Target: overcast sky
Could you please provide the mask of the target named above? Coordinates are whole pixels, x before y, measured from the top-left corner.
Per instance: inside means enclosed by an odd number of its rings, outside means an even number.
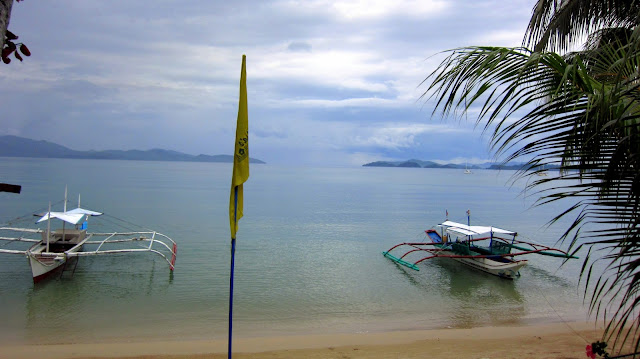
[[[162,148],[193,154],[231,154],[233,150],[242,54],[247,54],[250,156],[274,164],[298,164],[314,166],[359,166],[370,161],[418,159],[452,162],[476,162],[491,159],[486,136],[469,121],[432,117],[432,105],[418,99],[425,90],[420,84],[442,58],[441,51],[468,45],[520,46],[535,0],[277,0],[273,1],[161,0],[27,0],[13,5],[9,28],[30,48],[32,55],[22,63],[14,59],[9,65],[0,64],[0,133],[59,143],[75,150],[142,149]]]

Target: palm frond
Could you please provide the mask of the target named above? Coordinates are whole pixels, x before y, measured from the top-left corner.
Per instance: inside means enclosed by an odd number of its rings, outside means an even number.
[[[640,11],[640,2],[632,0],[619,1],[603,0],[538,0],[533,10],[532,16],[525,34],[524,46],[532,46],[537,51],[547,50],[564,52],[577,42],[581,41],[595,30],[616,27],[633,28],[638,22],[638,15]]]

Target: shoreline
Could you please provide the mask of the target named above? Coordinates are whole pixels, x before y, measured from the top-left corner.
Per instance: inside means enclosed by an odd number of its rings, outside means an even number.
[[[592,322],[571,322],[567,323],[541,324],[518,326],[478,327],[467,329],[439,329],[342,334],[326,334],[233,338],[233,357],[248,358],[337,358],[448,358],[452,357],[465,358],[580,358],[584,356],[586,345],[601,338],[602,326]],[[50,359],[129,358],[227,358],[227,339],[195,340],[156,340],[141,342],[20,345],[5,345],[0,350],[0,359],[25,359],[29,358]]]

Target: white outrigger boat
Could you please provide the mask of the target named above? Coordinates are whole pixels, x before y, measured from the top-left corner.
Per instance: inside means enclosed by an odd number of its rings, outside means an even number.
[[[449,258],[473,268],[502,278],[513,279],[520,276],[520,269],[527,265],[527,260],[518,260],[513,257],[532,253],[563,258],[578,258],[562,250],[535,243],[516,240],[517,232],[490,226],[471,226],[447,220],[436,226],[438,229],[429,229],[425,231],[427,238],[430,242],[400,243],[383,252],[384,256],[399,264],[415,270],[419,270],[418,263],[434,258]],[[416,259],[410,261],[410,257]]]
[[[46,229],[34,228],[0,227],[0,241],[9,242],[23,242],[32,243],[31,247],[25,250],[9,249],[0,248],[0,253],[26,256],[31,268],[34,284],[54,273],[65,269],[72,260],[77,264],[77,258],[84,256],[111,255],[146,252],[155,253],[165,259],[169,265],[170,270],[174,271],[177,251],[177,243],[164,234],[155,231],[123,232],[110,232],[100,233],[87,231],[87,222],[90,217],[102,216],[102,213],[81,208],[78,203],[78,208],[66,211],[66,198],[63,212],[52,212],[50,207],[47,213],[40,217],[36,224],[48,224]],[[62,228],[51,230],[51,220],[62,220]],[[122,247],[122,243],[132,243],[137,242],[137,248]],[[96,245],[96,249],[86,250],[86,245]],[[72,224],[73,228],[66,228],[67,224]]]

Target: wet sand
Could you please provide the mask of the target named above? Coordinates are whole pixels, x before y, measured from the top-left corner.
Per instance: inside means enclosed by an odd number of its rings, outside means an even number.
[[[392,358],[522,358],[586,358],[585,351],[586,345],[601,338],[602,327],[593,323],[556,323],[524,326],[482,327],[467,329],[446,329],[355,334],[337,334],[247,338],[240,337],[240,333],[234,333],[233,358],[275,359],[280,358],[354,358],[371,358],[375,359]],[[0,350],[0,359],[33,359],[102,358],[186,359],[227,358],[227,338],[220,339],[189,341],[156,340],[143,342],[50,344],[44,345],[4,345]]]

